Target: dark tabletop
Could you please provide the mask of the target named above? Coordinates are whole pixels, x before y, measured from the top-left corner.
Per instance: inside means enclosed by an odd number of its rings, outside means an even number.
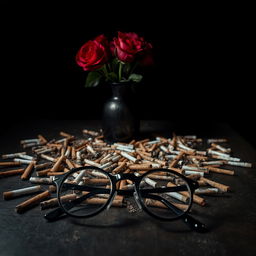
[[[15,206],[29,197],[27,196],[7,201],[2,200],[2,192],[28,186],[28,181],[21,181],[19,177],[9,177],[0,179],[0,255],[82,255],[208,255],[256,255],[256,168],[233,168],[236,176],[227,176],[219,174],[211,175],[212,179],[230,186],[233,191],[221,196],[205,197],[208,205],[204,207],[193,205],[192,215],[207,225],[210,231],[202,234],[190,231],[182,221],[177,221],[169,223],[159,221],[154,219],[142,212],[130,214],[126,209],[112,208],[96,217],[78,220],[70,218],[65,218],[49,224],[43,217],[44,212],[36,207],[19,216],[14,210]],[[82,136],[81,130],[85,128],[92,129],[100,129],[100,121],[81,121],[68,120],[64,121],[42,120],[41,121],[19,122],[15,125],[10,125],[1,135],[0,154],[16,152],[20,151],[19,140],[36,137],[39,133],[50,139],[58,137],[59,131],[64,131],[76,135]],[[154,133],[170,136],[173,131],[184,133],[194,133],[204,138],[217,137],[225,137],[229,139],[234,155],[248,162],[256,163],[256,152],[253,147],[226,124],[218,124],[189,128],[168,122],[152,121],[145,121],[141,123],[142,136],[149,136]]]

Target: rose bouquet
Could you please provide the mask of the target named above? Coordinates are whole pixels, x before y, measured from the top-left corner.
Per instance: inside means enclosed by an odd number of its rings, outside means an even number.
[[[101,35],[87,42],[81,47],[76,56],[76,61],[78,65],[82,67],[84,71],[89,71],[86,81],[86,87],[93,87],[98,85],[103,79],[107,82],[111,83],[128,82],[130,81],[135,82],[140,82],[142,78],[141,74],[134,73],[139,64],[140,65],[144,66],[153,64],[152,55],[152,45],[145,41],[143,37],[139,37],[136,33],[126,33],[118,32],[118,37],[113,39],[110,43],[105,36]]]

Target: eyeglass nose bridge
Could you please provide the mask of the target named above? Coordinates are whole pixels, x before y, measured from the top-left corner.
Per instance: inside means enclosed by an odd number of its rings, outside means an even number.
[[[136,181],[138,178],[135,174],[131,173],[124,173],[120,174],[113,175],[116,179],[116,181],[124,180],[127,179],[132,181]]]

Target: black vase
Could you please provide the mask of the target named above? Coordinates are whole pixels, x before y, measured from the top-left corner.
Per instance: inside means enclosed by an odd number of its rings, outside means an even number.
[[[103,108],[102,125],[103,132],[104,138],[107,142],[111,143],[118,142],[127,142],[135,138],[138,134],[139,128],[139,124],[138,111],[136,111],[136,94],[133,87],[131,83],[126,82],[124,83],[115,83],[111,84],[112,92],[112,96],[105,104]]]

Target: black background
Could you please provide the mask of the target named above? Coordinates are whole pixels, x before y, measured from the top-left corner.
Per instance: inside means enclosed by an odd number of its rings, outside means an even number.
[[[1,4],[0,16],[1,28],[1,103],[2,129],[14,125],[17,120],[38,119],[100,119],[103,104],[110,94],[110,87],[84,88],[86,73],[75,62],[75,55],[83,43],[103,33],[111,39],[118,31],[138,33],[153,45],[155,65],[146,70],[143,83],[137,88],[140,99],[138,110],[142,119],[163,119],[181,123],[188,128],[194,125],[199,129],[206,129],[209,122],[227,122],[254,144],[254,95],[252,75],[251,54],[250,46],[252,39],[250,8],[243,8],[239,6],[183,6],[177,7],[154,3],[140,4],[131,2],[109,6],[99,2],[94,5],[84,4],[28,5]]]

